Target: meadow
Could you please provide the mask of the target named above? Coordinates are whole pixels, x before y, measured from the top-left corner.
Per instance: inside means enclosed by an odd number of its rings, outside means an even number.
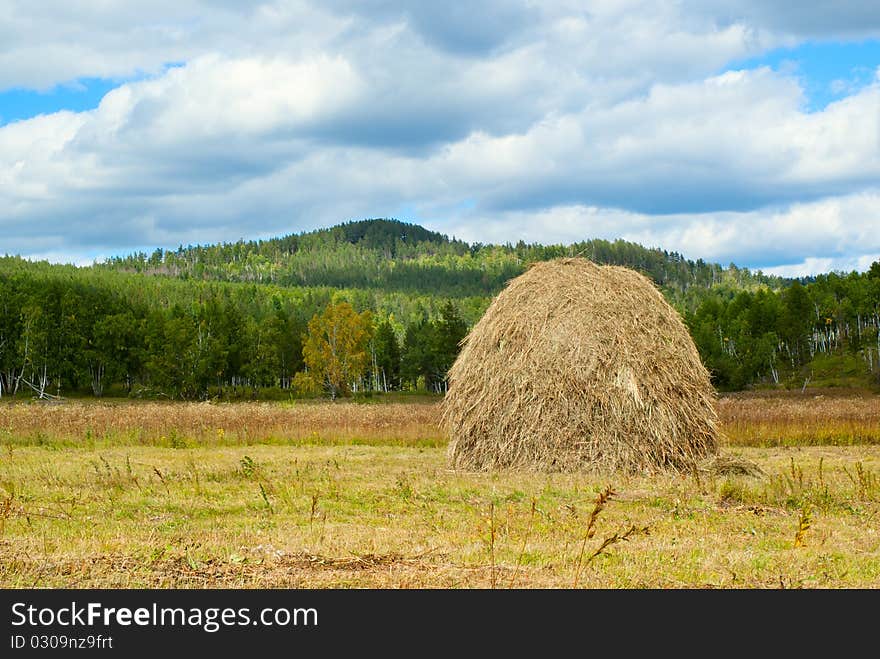
[[[436,398],[393,399],[389,402],[169,403],[127,401],[0,404],[0,586],[10,588],[55,587],[129,587],[728,588],[880,588],[880,395],[848,390],[727,394],[719,400],[724,456],[689,473],[654,476],[458,472],[448,469]]]

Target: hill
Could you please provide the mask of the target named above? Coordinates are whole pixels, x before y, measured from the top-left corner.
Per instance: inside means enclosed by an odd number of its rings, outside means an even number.
[[[25,391],[42,395],[81,392],[198,397],[247,390],[252,395],[290,395],[294,376],[303,371],[303,340],[309,320],[331,305],[345,300],[358,312],[371,312],[370,367],[354,388],[444,390],[446,370],[455,356],[457,339],[480,317],[494,294],[533,262],[579,254],[599,263],[628,266],[650,276],[684,317],[717,387],[735,390],[751,386],[802,386],[804,382],[867,385],[880,377],[880,262],[867,273],[832,273],[796,282],[734,266],[687,259],[679,254],[624,241],[588,240],[568,245],[514,244],[471,244],[415,225],[390,219],[372,219],[265,240],[189,246],[112,258],[89,267],[56,265],[13,257],[0,258],[0,396]]]
[[[323,286],[408,292],[457,297],[495,295],[511,277],[521,274],[529,263],[563,256],[580,255],[599,263],[628,266],[646,274],[684,306],[699,300],[702,294],[689,295],[689,291],[728,285],[734,289],[782,288],[791,281],[751,272],[747,269],[685,259],[682,255],[625,241],[589,240],[568,245],[514,244],[497,245],[471,244],[399,220],[372,219],[266,240],[180,247],[172,251],[158,249],[150,255],[139,253],[110,259],[99,267],[129,272],[200,280],[269,283],[287,287]]]

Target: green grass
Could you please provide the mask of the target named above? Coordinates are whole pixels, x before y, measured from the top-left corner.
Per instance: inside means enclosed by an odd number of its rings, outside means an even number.
[[[808,380],[808,387],[817,388],[844,388],[859,387],[877,390],[879,383],[875,374],[868,371],[868,364],[861,356],[850,354],[831,355],[825,354],[817,354],[811,361],[796,374],[792,376],[790,386],[799,389],[803,387],[803,383]]]

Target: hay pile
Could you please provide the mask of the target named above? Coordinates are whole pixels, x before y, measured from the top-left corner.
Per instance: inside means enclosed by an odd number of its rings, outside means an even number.
[[[540,262],[508,283],[464,341],[463,348],[449,374],[449,390],[443,403],[443,421],[450,433],[449,459],[453,468],[476,470],[504,468],[550,471],[616,471],[647,473],[668,469],[691,471],[698,461],[717,452],[715,392],[683,321],[649,279],[628,268],[598,265],[579,257]]]

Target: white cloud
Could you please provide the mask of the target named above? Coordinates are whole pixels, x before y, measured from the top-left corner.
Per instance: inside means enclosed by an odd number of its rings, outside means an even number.
[[[615,0],[587,3],[487,3],[476,15],[434,10],[423,3],[274,1],[245,3],[192,0],[138,4],[109,0],[98,11],[92,3],[6,3],[0,10],[0,85],[42,88],[83,76],[151,76],[116,87],[93,112],[63,112],[0,126],[0,229],[7,252],[66,255],[74,259],[143,247],[269,236],[363,217],[396,216],[408,208],[442,230],[476,240],[547,242],[622,237],[708,259],[807,269],[821,263],[857,262],[880,249],[875,238],[880,174],[880,87],[876,81],[817,112],[807,113],[802,85],[794,75],[763,69],[717,73],[727,62],[793,42],[822,11],[796,24],[750,3],[699,12],[679,3]]]
[[[157,0],[135,3],[124,0],[105,0],[99,3],[85,0],[7,0],[0,7],[0,88],[19,87],[46,89],[57,84],[83,77],[125,78],[141,74],[158,74],[167,63],[188,61],[202,55],[214,53],[237,57],[278,52],[303,56],[332,40],[349,27],[350,21],[323,11],[320,4],[294,0],[219,2],[215,0]]]
[[[835,258],[819,257],[809,257],[798,263],[775,266],[764,269],[764,273],[784,277],[801,277],[810,276],[832,272],[866,272],[874,262],[880,262],[880,252],[877,253],[852,257]]]
[[[121,248],[126,244],[203,242],[271,234],[359,217],[392,215],[403,206],[414,207],[422,217],[449,217],[457,236],[516,242],[537,226],[543,241],[619,236],[705,258],[771,265],[820,249],[836,254],[871,248],[870,217],[876,217],[877,195],[870,185],[880,177],[876,150],[877,126],[863,119],[880,97],[875,86],[811,115],[801,111],[798,84],[768,70],[732,72],[698,82],[653,86],[644,97],[539,121],[522,133],[497,135],[475,132],[425,156],[369,144],[357,147],[325,140],[335,121],[344,124],[375,91],[347,59],[320,56],[307,60],[201,58],[152,80],[128,84],[108,94],[96,110],[82,114],[62,113],[0,127],[0,156],[7,231],[31,252]],[[654,216],[650,209],[677,206],[686,210]],[[795,204],[790,200],[817,197],[826,201]],[[767,210],[782,203],[786,211]]]
[[[449,147],[439,166],[456,187],[478,190],[484,208],[491,209],[578,203],[651,212],[744,210],[777,203],[843,194],[880,181],[880,132],[877,109],[880,105],[880,87],[873,85],[812,115],[802,110],[802,93],[796,82],[766,69],[730,72],[695,83],[653,86],[647,95],[607,107],[587,109],[542,121],[523,134],[494,136],[479,133]]]
[[[184,67],[172,69],[158,79],[127,85],[108,93],[95,114],[95,123],[102,129],[110,125],[114,128],[114,135],[126,141],[145,142],[167,146],[196,142],[205,137],[261,136],[272,130],[292,129],[328,116],[349,105],[364,93],[364,85],[349,62],[341,57],[322,56],[294,61],[276,58],[247,58],[231,60],[215,56],[200,57]]]

